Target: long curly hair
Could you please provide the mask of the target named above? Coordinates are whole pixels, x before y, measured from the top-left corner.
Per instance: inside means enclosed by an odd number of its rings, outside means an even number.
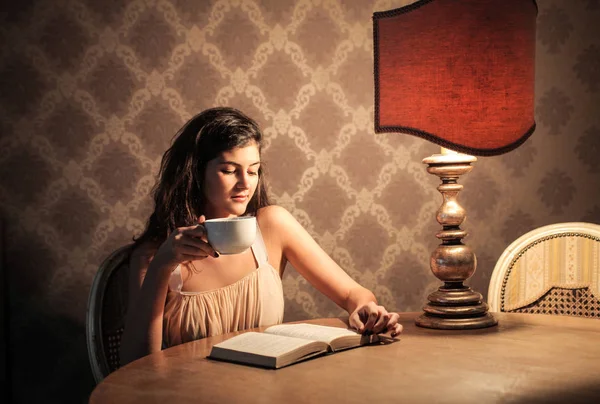
[[[255,142],[261,155],[263,136],[256,122],[237,109],[226,107],[218,107],[205,110],[191,118],[175,135],[171,147],[163,154],[158,179],[152,191],[154,202],[154,211],[148,219],[145,230],[138,238],[134,238],[136,245],[146,241],[163,242],[176,227],[189,226],[195,223],[205,210],[206,199],[203,191],[206,166],[209,161],[217,157],[220,153],[239,147],[243,147]],[[263,165],[261,163],[258,173],[258,186],[247,207],[245,215],[256,215],[257,209],[269,205],[265,182]]]

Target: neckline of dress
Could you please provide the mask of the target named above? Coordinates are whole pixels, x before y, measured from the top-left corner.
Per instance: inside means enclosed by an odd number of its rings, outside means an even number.
[[[268,263],[264,265],[261,265],[251,272],[250,272],[239,279],[230,284],[220,287],[211,289],[204,291],[195,292],[191,291],[179,291],[179,294],[186,296],[195,296],[214,293],[235,287],[236,286],[251,277],[256,276],[261,268],[266,265],[270,265]]]

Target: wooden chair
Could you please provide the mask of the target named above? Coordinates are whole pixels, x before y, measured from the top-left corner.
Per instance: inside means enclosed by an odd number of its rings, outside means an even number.
[[[523,235],[508,246],[497,262],[491,277],[488,293],[488,301],[491,311],[580,316],[600,318],[600,241],[600,225],[580,222],[569,222],[540,227]]]
[[[116,250],[103,261],[93,281],[89,296],[86,317],[86,331],[88,354],[92,372],[97,384],[111,372],[119,368],[119,353],[120,343],[128,300],[128,271],[130,254],[133,243]]]

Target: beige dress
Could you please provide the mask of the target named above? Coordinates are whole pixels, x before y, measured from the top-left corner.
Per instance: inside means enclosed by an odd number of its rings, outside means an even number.
[[[168,347],[209,336],[213,336],[244,329],[281,323],[283,319],[284,303],[282,284],[278,271],[268,263],[267,252],[259,230],[256,240],[251,248],[258,265],[257,269],[234,283],[221,288],[200,292],[182,292],[181,270],[179,265],[171,275],[163,320],[163,346]]]

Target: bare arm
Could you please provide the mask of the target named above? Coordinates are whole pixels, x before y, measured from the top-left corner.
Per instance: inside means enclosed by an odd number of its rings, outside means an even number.
[[[130,262],[130,273],[129,290],[130,295],[128,309],[125,319],[124,333],[121,340],[120,357],[121,365],[124,365],[138,358],[161,350],[162,340],[162,323],[170,273],[176,266],[161,263],[157,260],[153,260],[147,246],[140,246],[132,255]]]
[[[120,349],[120,357],[122,366],[138,358],[161,350],[162,342],[164,309],[168,290],[168,285],[170,274],[180,263],[195,260],[203,259],[216,253],[203,238],[205,233],[204,227],[200,225],[177,228],[157,249],[147,245],[139,246],[132,254],[130,262],[130,297]],[[201,222],[205,219],[201,216]]]
[[[280,246],[283,256],[281,261],[283,266],[286,259],[293,265],[295,269],[317,289],[349,313],[349,324],[362,332],[368,331],[379,332],[388,330],[395,334],[399,334],[403,327],[397,323],[398,313],[388,313],[383,307],[378,305],[375,297],[372,292],[357,283],[326,253],[295,218],[284,208],[276,206],[270,206],[261,210],[259,218],[261,228],[265,228],[274,244]]]

